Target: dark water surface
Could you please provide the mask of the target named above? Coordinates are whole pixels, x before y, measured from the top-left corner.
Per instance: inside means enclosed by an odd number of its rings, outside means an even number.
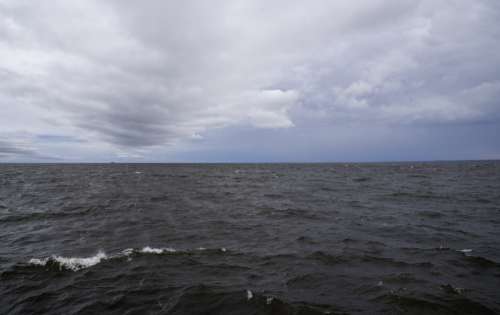
[[[0,314],[377,314],[500,314],[500,162],[475,162],[357,164],[141,165],[0,165]]]

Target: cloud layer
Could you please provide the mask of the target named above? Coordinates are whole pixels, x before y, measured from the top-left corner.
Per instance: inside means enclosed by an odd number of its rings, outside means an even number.
[[[196,1],[56,1],[0,0],[0,158],[11,160],[49,156],[63,160],[168,159],[188,150],[194,151],[207,145],[207,137],[228,138],[224,133],[244,129],[249,144],[265,130],[277,135],[286,130],[292,140],[305,131],[313,140],[304,140],[303,147],[309,142],[328,143],[328,133],[342,130],[346,141],[351,141],[349,128],[364,128],[367,132],[376,126],[414,126],[414,132],[423,125],[442,126],[499,124],[500,120],[500,26],[500,5],[493,1],[356,1],[223,1],[216,4]],[[239,139],[231,137],[220,154],[228,154]],[[487,152],[500,152],[498,145],[484,144]],[[253,150],[265,150],[256,143]],[[220,160],[232,160],[230,155]]]

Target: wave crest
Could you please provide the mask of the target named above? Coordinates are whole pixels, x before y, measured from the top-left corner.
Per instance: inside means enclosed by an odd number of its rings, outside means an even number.
[[[66,257],[54,255],[44,258],[31,258],[28,262],[28,264],[36,266],[54,266],[62,270],[80,271],[79,270],[91,267],[105,260],[125,258],[131,260],[132,256],[148,254],[158,255],[167,254],[191,254],[195,252],[204,252],[208,254],[213,252],[218,253],[226,253],[226,248],[215,249],[211,250],[202,247],[192,250],[186,250],[180,251],[176,249],[168,247],[162,248],[156,248],[147,246],[140,249],[132,248],[128,248],[115,255],[109,256],[103,251],[99,251],[96,255],[89,257]]]
[[[154,248],[147,246],[140,251],[142,253],[150,253],[159,254],[170,253],[174,253],[178,251],[172,248]]]
[[[46,266],[51,264],[56,265],[61,269],[66,269],[76,271],[93,266],[99,263],[103,260],[108,259],[108,257],[103,251],[99,251],[96,255],[89,257],[84,258],[76,257],[70,257],[56,256],[54,255],[50,257],[41,259],[35,258],[30,259],[29,264],[41,266]]]

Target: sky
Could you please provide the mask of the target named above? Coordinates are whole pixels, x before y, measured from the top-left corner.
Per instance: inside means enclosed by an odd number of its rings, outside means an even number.
[[[357,1],[231,0],[212,1],[54,0],[0,0],[0,162],[311,162],[500,159],[500,2],[496,0],[361,0]]]

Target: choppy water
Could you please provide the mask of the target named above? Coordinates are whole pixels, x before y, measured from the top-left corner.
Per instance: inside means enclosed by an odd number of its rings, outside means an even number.
[[[325,314],[407,314],[500,314],[500,162],[451,162],[445,163],[350,164],[163,165],[0,165],[0,314]]]

